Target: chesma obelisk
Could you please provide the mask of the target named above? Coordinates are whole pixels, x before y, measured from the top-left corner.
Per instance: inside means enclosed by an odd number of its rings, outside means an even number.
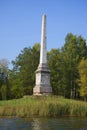
[[[50,85],[50,71],[47,64],[47,57],[46,42],[46,15],[43,15],[42,18],[42,28],[41,39],[40,54],[40,62],[38,67],[36,71],[36,80],[35,87],[33,89],[33,94],[36,95],[48,95],[52,93],[52,87]]]

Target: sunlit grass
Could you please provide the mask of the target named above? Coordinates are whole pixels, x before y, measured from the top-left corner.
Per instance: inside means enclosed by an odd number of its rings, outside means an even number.
[[[72,100],[70,99],[64,99],[63,97],[53,96],[42,96],[38,97],[34,96],[29,96],[24,98],[11,100],[5,101],[0,101],[0,116],[12,116],[29,117],[51,117],[68,116],[75,116],[86,117],[87,115],[87,103],[85,102]]]

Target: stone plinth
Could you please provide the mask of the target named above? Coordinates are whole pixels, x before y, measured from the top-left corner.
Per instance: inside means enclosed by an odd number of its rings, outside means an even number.
[[[50,95],[52,92],[52,88],[51,87],[47,87],[35,86],[34,91],[34,95]]]
[[[36,69],[36,84],[33,90],[33,94],[36,95],[42,95],[40,94],[48,95],[52,93],[52,89],[50,83],[50,71],[47,65],[48,64],[40,64],[38,67],[37,71]]]

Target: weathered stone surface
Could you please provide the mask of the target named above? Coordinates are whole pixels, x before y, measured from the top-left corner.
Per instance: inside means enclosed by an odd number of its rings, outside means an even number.
[[[34,90],[34,95],[40,95],[45,94],[43,95],[48,95],[52,93],[52,89],[49,85],[49,87],[45,86],[46,87],[42,86],[44,87],[39,86],[35,86],[33,90]]]

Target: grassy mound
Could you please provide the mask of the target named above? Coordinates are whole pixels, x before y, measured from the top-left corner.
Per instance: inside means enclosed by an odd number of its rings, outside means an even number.
[[[40,97],[30,96],[28,97],[27,97],[19,99],[4,101],[0,101],[0,116],[12,116],[29,117],[51,117],[68,116],[76,116],[87,117],[87,103],[85,102],[77,101],[69,99],[65,99],[61,97],[53,96],[42,96]]]

